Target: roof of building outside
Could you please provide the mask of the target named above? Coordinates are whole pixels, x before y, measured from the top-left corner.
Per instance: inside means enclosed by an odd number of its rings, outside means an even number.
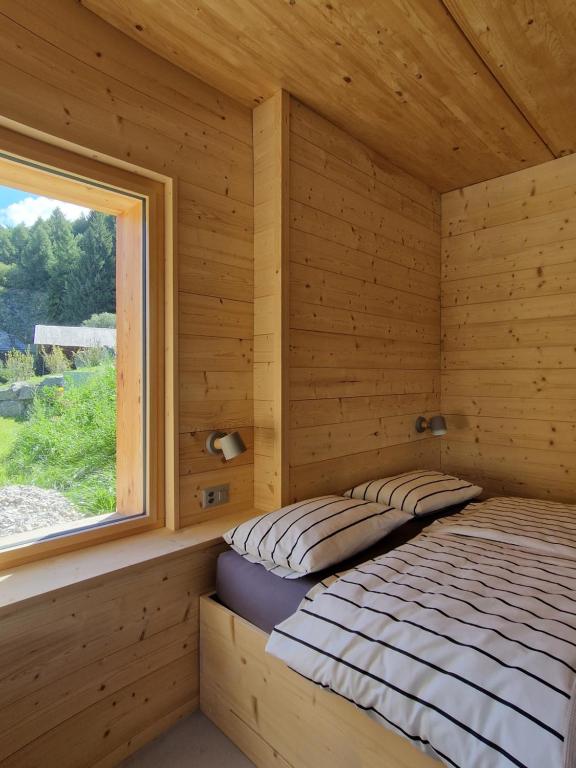
[[[37,325],[35,328],[34,343],[38,345],[49,345],[65,347],[101,347],[116,348],[116,330],[108,328],[97,328],[81,326],[76,327],[70,326],[59,326]]]

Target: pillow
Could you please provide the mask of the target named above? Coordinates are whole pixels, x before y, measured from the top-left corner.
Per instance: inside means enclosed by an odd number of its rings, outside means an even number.
[[[474,498],[482,492],[482,488],[452,476],[430,470],[418,470],[363,483],[345,492],[346,497],[371,501],[395,507],[410,513],[415,516],[421,516]]]
[[[361,499],[353,499],[332,495],[328,495],[295,503],[251,519],[224,534],[225,541],[237,552],[253,562],[258,562],[283,577],[297,577],[320,570],[349,557],[376,542],[397,527],[410,519],[410,515],[388,506]]]

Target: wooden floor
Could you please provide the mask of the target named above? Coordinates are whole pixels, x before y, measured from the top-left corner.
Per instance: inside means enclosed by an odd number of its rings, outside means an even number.
[[[203,715],[198,712],[183,720],[160,737],[136,753],[122,764],[124,768],[253,768],[253,764],[234,746],[232,742]]]

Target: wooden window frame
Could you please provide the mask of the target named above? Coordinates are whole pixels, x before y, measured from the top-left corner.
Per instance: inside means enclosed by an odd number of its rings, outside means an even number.
[[[103,211],[117,216],[117,284],[126,288],[117,295],[117,331],[128,335],[132,344],[117,345],[118,414],[117,419],[117,485],[119,512],[128,515],[126,519],[76,530],[71,526],[38,540],[21,541],[22,537],[14,537],[13,548],[0,550],[0,570],[119,538],[160,528],[167,524],[173,528],[174,512],[167,513],[167,502],[173,509],[176,491],[173,485],[176,472],[170,464],[175,458],[174,451],[166,450],[170,439],[174,439],[174,341],[168,343],[170,333],[174,334],[175,314],[170,220],[168,216],[172,192],[170,180],[145,175],[0,127],[0,185],[10,184],[31,192]],[[120,397],[136,387],[145,395],[145,408],[139,398]],[[136,270],[131,269],[129,254],[140,254]],[[142,270],[142,251],[146,266]],[[141,439],[133,441],[135,431]]]

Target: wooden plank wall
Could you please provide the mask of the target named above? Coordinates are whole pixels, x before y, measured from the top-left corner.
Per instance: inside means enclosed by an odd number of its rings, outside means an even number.
[[[440,196],[397,168],[293,98],[290,117],[290,229],[289,430],[290,498],[297,499],[322,493],[338,491],[366,478],[422,466],[439,467],[440,446],[437,440],[417,435],[414,426],[417,416],[439,411],[440,321]]]
[[[53,136],[173,178],[177,185],[176,237],[179,270],[180,442],[180,486],[183,525],[205,517],[200,508],[200,487],[223,482],[231,483],[231,503],[219,509],[224,515],[252,504],[253,484],[252,452],[253,220],[252,112],[132,41],[73,0],[40,3],[33,0],[0,0],[0,115]],[[207,433],[213,429],[239,429],[251,450],[240,459],[226,466],[203,450]]]
[[[252,113],[124,36],[73,0],[0,0],[0,121],[13,121],[62,140],[172,178],[178,195],[175,216],[179,276],[180,446],[180,517],[184,526],[202,517],[198,499],[201,485],[231,482],[231,503],[218,509],[222,515],[251,505],[253,493],[252,425],[253,249]],[[0,616],[0,764],[14,768],[111,766],[197,704],[197,596],[212,585],[215,550],[171,561],[170,566],[155,562],[123,577],[115,572],[95,585]],[[213,428],[239,428],[250,450],[228,467],[204,452],[205,435]]]
[[[572,155],[537,167],[445,194],[442,199],[443,237],[443,262],[442,303],[443,333],[442,409],[449,421],[449,433],[443,440],[443,467],[481,482],[489,494],[508,494],[576,501],[576,156]]]
[[[223,548],[219,545],[190,554],[170,557],[106,576],[0,612],[0,764],[5,768],[110,768],[198,706],[198,596],[212,588],[216,553]]]

